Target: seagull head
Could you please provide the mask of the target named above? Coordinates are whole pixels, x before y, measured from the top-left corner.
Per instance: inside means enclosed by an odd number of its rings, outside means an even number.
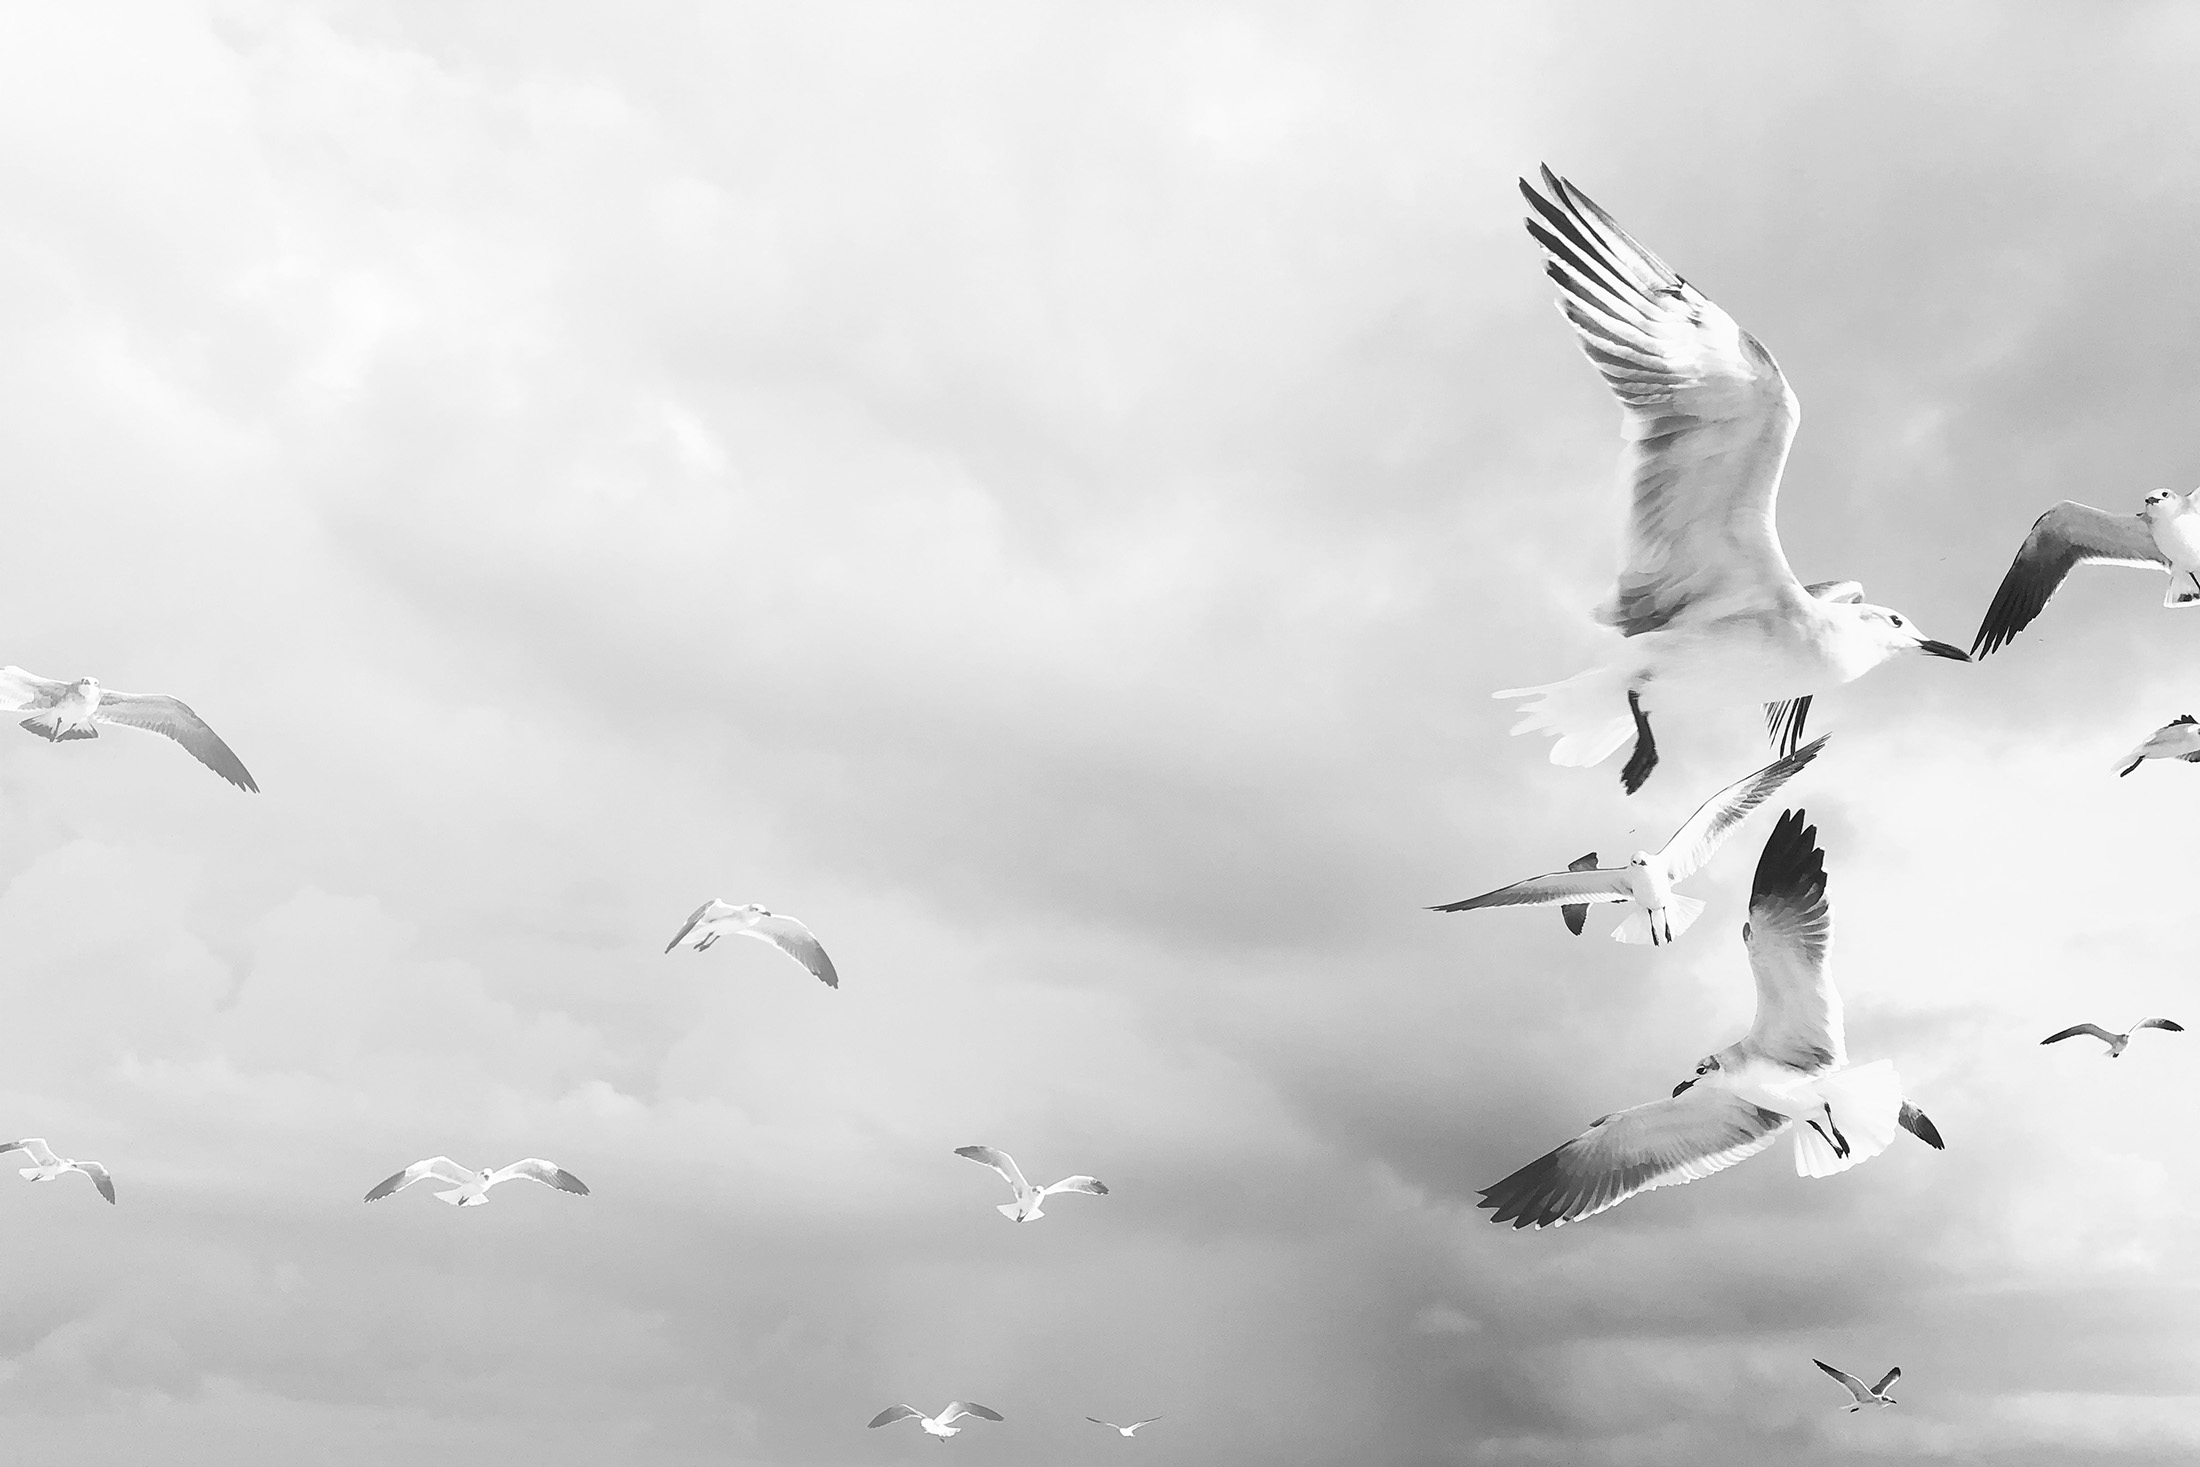
[[[1694,1068],[1694,1075],[1673,1089],[1672,1096],[1677,1097],[1693,1086],[1707,1073],[1721,1068],[1717,1055],[1710,1055],[1699,1061]]]
[[[1864,633],[1866,643],[1876,649],[1878,655],[1872,659],[1872,665],[1902,653],[1914,651],[1952,660],[1967,662],[1971,660],[1967,653],[1954,645],[1928,638],[1904,615],[1889,608],[1860,603],[1847,607]]]
[[[2160,489],[2146,496],[2143,501],[2139,517],[2143,519],[2152,520],[2173,509],[2181,498],[2175,492],[2167,489]]]

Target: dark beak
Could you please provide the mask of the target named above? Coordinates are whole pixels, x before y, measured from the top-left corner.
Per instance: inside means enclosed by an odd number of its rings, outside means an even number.
[[[1672,1097],[1677,1097],[1697,1083],[1697,1078],[1691,1078],[1675,1087],[1671,1093]]]
[[[1934,656],[1964,662],[1968,662],[1972,660],[1966,652],[1956,646],[1936,640],[1921,640],[1918,644],[1919,650]]]

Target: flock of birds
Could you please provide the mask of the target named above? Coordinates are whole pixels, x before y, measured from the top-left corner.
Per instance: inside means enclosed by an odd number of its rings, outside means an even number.
[[[2064,501],[2037,519],[1995,595],[1969,651],[1927,637],[1899,612],[1867,603],[1857,582],[1800,583],[1774,532],[1774,500],[1800,410],[1767,350],[1573,185],[1544,168],[1542,193],[1522,179],[1533,236],[1579,343],[1622,404],[1621,474],[1630,506],[1622,569],[1596,619],[1622,633],[1618,657],[1561,682],[1497,693],[1525,701],[1515,731],[1554,735],[1553,763],[1592,766],[1632,743],[1620,780],[1633,795],[1659,765],[1651,714],[1674,705],[1762,707],[1777,758],[1708,798],[1660,849],[1605,868],[1594,851],[1552,872],[1432,910],[1554,905],[1577,936],[1592,904],[1627,904],[1615,940],[1662,947],[1687,933],[1706,905],[1674,888],[1705,865],[1751,814],[1821,755],[1828,737],[1801,742],[1812,698],[1908,651],[1964,662],[1999,651],[2036,619],[2069,572],[2085,562],[2150,567],[2169,575],[2166,607],[2200,606],[2200,494],[2151,493],[2133,516]],[[1755,1019],[1743,1038],[1702,1058],[1668,1096],[1597,1118],[1583,1133],[1482,1191],[1480,1206],[1515,1228],[1550,1228],[1585,1219],[1645,1191],[1707,1177],[1792,1136],[1798,1174],[1831,1177],[1879,1154],[1904,1130],[1938,1151],[1939,1130],[1906,1096],[1892,1062],[1849,1063],[1840,997],[1828,972],[1831,919],[1823,852],[1801,809],[1781,813],[1759,857],[1741,940],[1758,992]],[[174,696],[117,692],[90,678],[58,680],[0,667],[0,709],[24,714],[20,727],[54,743],[96,738],[105,725],[164,734],[236,788],[258,792],[247,768],[205,721]],[[665,948],[705,951],[725,935],[771,943],[831,989],[840,978],[818,937],[794,917],[714,899],[693,911]],[[582,1197],[590,1188],[562,1165],[536,1157],[478,1172],[439,1155],[409,1165],[366,1192],[369,1204],[431,1179],[442,1202],[470,1208],[503,1182],[521,1178]],[[976,1144],[954,1153],[998,1172],[1013,1196],[997,1210],[1019,1224],[1040,1219],[1048,1196],[1109,1191],[1089,1175],[1034,1187],[1006,1152]],[[32,1161],[20,1175],[39,1182],[81,1172],[111,1204],[116,1188],[102,1164],[59,1157],[40,1137],[0,1145]],[[2200,762],[2200,723],[2188,714],[2165,725],[2118,762],[2125,776],[2149,758]],[[909,1419],[941,1442],[961,1432],[960,1421],[1006,1419],[985,1405],[957,1399],[933,1416],[902,1403],[877,1413],[872,1429]],[[2121,1033],[2082,1023],[2041,1042],[2093,1036],[2117,1059],[2139,1029],[2182,1030],[2170,1019],[2145,1017]],[[1892,1405],[1893,1368],[1875,1385],[1814,1360],[1854,1398],[1848,1409]],[[1160,1416],[1124,1424],[1085,1418],[1129,1438]]]
[[[2200,606],[2200,493],[2153,492],[2128,516],[2064,501],[2037,519],[1990,603],[1969,651],[1928,637],[1901,613],[1866,602],[1857,582],[1800,583],[1774,530],[1775,498],[1800,409],[1766,348],[1571,183],[1543,168],[1541,192],[1523,178],[1528,224],[1579,344],[1622,405],[1620,476],[1629,505],[1618,584],[1594,615],[1622,635],[1616,657],[1561,682],[1496,693],[1523,702],[1515,731],[1550,734],[1553,763],[1594,766],[1631,744],[1620,778],[1626,794],[1638,792],[1660,763],[1651,715],[1664,708],[1761,708],[1777,759],[1710,796],[1661,848],[1604,868],[1594,851],[1557,870],[1431,910],[1555,905],[1577,937],[1593,903],[1627,904],[1615,940],[1660,946],[1683,937],[1705,908],[1674,887],[1709,862],[1746,819],[1822,753],[1827,737],[1801,742],[1812,698],[1909,651],[1963,663],[1999,651],[2034,621],[2072,569],[2089,562],[2154,568],[2169,575],[2166,607]],[[1790,1135],[1799,1176],[1834,1176],[1882,1152],[1904,1131],[1935,1150],[1945,1149],[1937,1127],[1907,1096],[1891,1061],[1849,1062],[1841,998],[1828,969],[1831,928],[1824,852],[1800,808],[1782,812],[1759,856],[1741,939],[1757,992],[1755,1019],[1743,1038],[1702,1058],[1668,1096],[1597,1118],[1583,1133],[1480,1192],[1493,1222],[1531,1230],[1578,1222],[1652,1189],[1691,1182],[1739,1163]],[[2200,724],[2187,714],[2160,728],[2118,763],[2124,775],[2149,758],[2200,762]],[[2118,1058],[2139,1029],[2182,1030],[2175,1021],[2145,1017],[2123,1033],[2077,1024],[2041,1042],[2093,1036]],[[1814,1360],[1853,1397],[1847,1409],[1893,1405],[1894,1368],[1875,1385]]]

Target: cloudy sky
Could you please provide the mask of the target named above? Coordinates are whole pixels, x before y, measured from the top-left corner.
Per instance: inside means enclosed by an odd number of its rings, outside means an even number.
[[[1706,792],[1764,759],[1753,715],[1678,726],[1645,793],[1548,762],[1488,692],[1586,666],[1616,547],[1615,409],[1552,309],[1513,180],[1550,160],[1769,344],[1806,406],[1779,524],[1804,578],[1854,577],[1938,637],[1965,643],[2032,516],[2066,494],[2114,508],[2193,482],[2200,22],[2189,6],[284,4],[241,1],[0,10],[1,662],[186,696],[265,787],[244,797],[156,738],[0,742],[0,1130],[108,1162],[122,1192],[0,1186],[0,1432],[25,1461],[112,1464],[857,1464],[933,1459],[915,1429],[863,1430],[879,1407],[971,1397],[1005,1412],[947,1447],[969,1463],[1823,1464],[2180,1462],[2200,1451],[2192,1040],[2150,1035],[2114,1067],[2043,1033],[2192,1005],[2188,863],[2200,776],[2173,764],[2111,778],[2115,755],[2200,697],[2200,621],[2159,612],[2159,580],[2088,571],[2012,649],[1976,668],[1911,658],[1818,703],[1829,754],[1790,789],[1822,827],[1855,1055],[1891,1058],[1950,1140],[1807,1183],[1784,1152],[1548,1234],[1490,1227],[1475,1193],[1603,1113],[1656,1096],[1750,1017],[1738,928],[1762,820],[1695,887],[1712,909],[1677,951],[1568,939],[1553,914],[1422,911],[1597,850],[1655,844]],[[478,1165],[549,1155],[595,1187],[587,1200],[516,1186],[461,1214],[416,1191],[364,1208],[373,1181],[438,1151]],[[834,994],[758,943],[663,956],[681,917],[712,894],[803,916],[839,962]],[[977,1141],[1114,1187],[1010,1228],[997,1179],[949,1153]],[[1907,1374],[1897,1409],[1849,1417],[1810,1357]],[[1134,1445],[1083,1422],[1165,1413]]]

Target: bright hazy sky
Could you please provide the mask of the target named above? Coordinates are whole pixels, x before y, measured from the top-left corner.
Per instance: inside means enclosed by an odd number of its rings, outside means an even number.
[[[0,1436],[22,1460],[113,1467],[892,1463],[1487,1464],[2173,1463],[2200,1454],[2200,1186],[2186,1162],[2199,1040],[2149,1034],[2113,1067],[2044,1033],[2195,1005],[2187,886],[2200,772],[2114,756],[2200,697],[2200,620],[2159,611],[2159,579],[2088,570],[2014,647],[1976,668],[1908,658],[1817,704],[1829,752],[1788,790],[1822,827],[1853,1054],[1891,1060],[1950,1141],[1804,1182],[1785,1151],[1546,1234],[1490,1227],[1475,1193],[1604,1113],[1655,1097],[1749,1021],[1739,923],[1764,816],[1693,887],[1712,908],[1670,952],[1567,937],[1554,914],[1422,911],[1570,860],[1655,844],[1711,789],[1764,761],[1755,713],[1674,726],[1650,787],[1550,765],[1488,693],[1587,666],[1618,533],[1615,407],[1552,308],[1513,180],[1548,159],[1767,343],[1805,404],[1779,527],[1805,579],[1855,578],[1939,638],[1966,643],[2030,519],[2065,494],[2117,509],[2194,481],[2192,323],[2200,317],[2200,13],[2169,5],[12,4],[0,11],[1,663],[187,697],[265,788],[244,797],[156,738],[0,743],[0,1129],[108,1163],[122,1195],[0,1185]],[[663,956],[679,920],[713,894],[804,917],[839,963],[837,994],[758,943]],[[479,1166],[547,1155],[592,1184],[586,1200],[517,1185],[460,1214],[417,1191],[365,1208],[374,1181],[438,1151]],[[1011,1228],[997,1179],[950,1153],[976,1141],[1113,1187]],[[1005,1412],[942,1448],[871,1414],[961,1395]],[[1851,1417],[1810,1358],[1907,1374],[1896,1409]],[[1133,1444],[1084,1423],[1165,1413]]]

